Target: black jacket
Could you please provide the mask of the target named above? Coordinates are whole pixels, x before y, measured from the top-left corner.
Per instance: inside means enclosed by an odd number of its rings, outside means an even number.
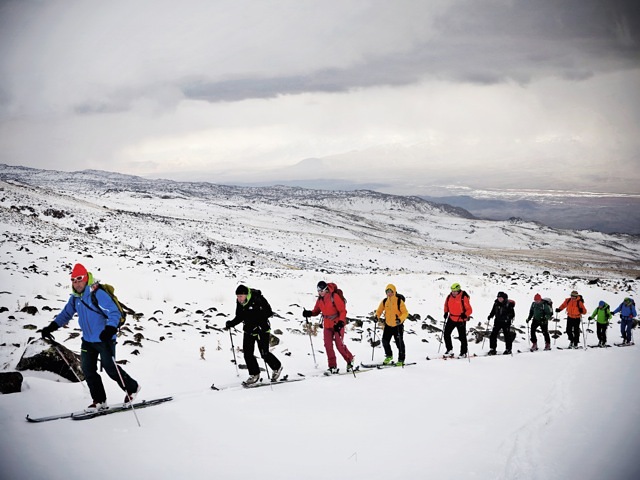
[[[270,331],[270,323],[268,319],[273,315],[272,309],[267,300],[262,295],[260,290],[249,289],[248,302],[245,304],[236,303],[236,309],[235,318],[230,322],[230,326],[235,326],[244,321],[243,332],[251,334],[259,334]]]
[[[493,307],[489,315],[489,319],[495,317],[496,323],[508,323],[512,321],[515,316],[514,306],[511,300],[506,299],[502,302],[495,300]]]

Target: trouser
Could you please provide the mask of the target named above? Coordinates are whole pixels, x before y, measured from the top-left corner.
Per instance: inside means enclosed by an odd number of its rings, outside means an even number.
[[[596,329],[597,335],[598,340],[601,342],[606,344],[607,340],[606,334],[608,326],[608,323],[597,323]]]
[[[539,320],[533,319],[531,326],[531,343],[537,343],[536,331],[539,326],[544,339],[546,344],[550,344],[550,337],[548,331],[548,320]]]
[[[329,368],[333,368],[337,367],[337,359],[333,347],[334,341],[338,351],[347,363],[353,362],[353,356],[344,343],[344,328],[341,328],[339,332],[335,332],[332,328],[324,328],[324,344],[327,355],[328,364]]]
[[[106,394],[102,380],[97,370],[97,361],[100,357],[101,366],[110,378],[116,382],[120,388],[130,394],[135,393],[138,388],[138,383],[127,374],[120,366],[116,366],[114,361],[115,355],[115,341],[108,342],[88,342],[82,339],[81,348],[81,366],[91,395],[94,402],[102,403],[106,402]]]
[[[573,318],[567,317],[567,329],[566,333],[570,342],[575,345],[578,345],[580,340],[580,326],[581,318]]]
[[[270,332],[263,332],[259,334],[252,334],[244,331],[243,338],[243,348],[244,358],[250,375],[258,375],[260,372],[258,362],[254,354],[254,349],[256,342],[261,356],[269,367],[273,370],[277,370],[281,367],[281,363],[276,356],[269,351]]]
[[[453,348],[453,346],[451,338],[451,334],[454,329],[457,329],[458,334],[461,345],[460,355],[463,355],[467,353],[467,349],[466,326],[466,321],[460,321],[456,322],[448,319],[445,325],[444,332],[444,336],[445,344],[447,351],[451,351]]]
[[[490,349],[494,351],[497,347],[497,339],[500,331],[502,331],[506,347],[506,350],[511,350],[512,346],[511,325],[509,321],[495,320],[494,326],[490,335]]]
[[[623,340],[629,342],[631,341],[631,331],[633,323],[633,319],[630,317],[625,317],[621,316],[621,321],[620,325],[621,331],[621,335]]]
[[[394,326],[385,325],[382,338],[382,343],[386,357],[392,357],[393,355],[390,343],[391,338],[393,338],[398,349],[398,362],[404,362],[405,358],[405,346],[403,338],[404,326],[405,325],[401,324],[400,325]]]

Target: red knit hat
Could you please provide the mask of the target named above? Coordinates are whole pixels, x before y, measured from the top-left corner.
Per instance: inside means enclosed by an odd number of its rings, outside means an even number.
[[[72,271],[71,273],[71,277],[74,278],[82,276],[83,277],[87,277],[88,273],[86,268],[81,264],[80,265],[79,263],[74,266]]]
[[[534,301],[541,301],[542,299],[542,298],[540,294],[536,294],[534,297]]]

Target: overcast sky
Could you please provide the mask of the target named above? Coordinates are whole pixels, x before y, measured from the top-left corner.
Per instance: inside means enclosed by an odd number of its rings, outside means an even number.
[[[544,184],[546,176],[574,189],[640,192],[640,2],[636,0],[465,0],[394,1],[328,0],[255,1],[181,0],[98,1],[84,0],[0,0],[0,163],[65,170],[100,169],[155,177],[226,182],[297,178],[346,178],[356,181],[405,182],[413,187],[443,182],[519,188]]]

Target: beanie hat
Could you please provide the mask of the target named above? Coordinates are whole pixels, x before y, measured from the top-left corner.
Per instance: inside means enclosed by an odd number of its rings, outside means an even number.
[[[505,300],[509,299],[508,298],[507,294],[504,292],[499,292],[497,296],[497,297],[502,298]]]
[[[236,289],[235,294],[238,295],[248,295],[249,291],[249,289],[245,286],[241,284]]]
[[[72,279],[73,278],[80,277],[86,277],[88,274],[87,270],[82,264],[78,263],[73,267],[71,274]]]
[[[573,297],[576,297],[580,294],[575,290],[573,290],[570,295]]]
[[[600,302],[599,300],[599,304],[598,304],[600,308],[604,307],[605,303],[605,302],[601,300]]]
[[[540,294],[536,294],[534,297],[534,301],[536,301],[537,302],[542,300],[542,298]]]
[[[327,283],[323,281],[319,281],[317,285],[317,289],[318,291],[322,291],[326,289],[327,287]]]

